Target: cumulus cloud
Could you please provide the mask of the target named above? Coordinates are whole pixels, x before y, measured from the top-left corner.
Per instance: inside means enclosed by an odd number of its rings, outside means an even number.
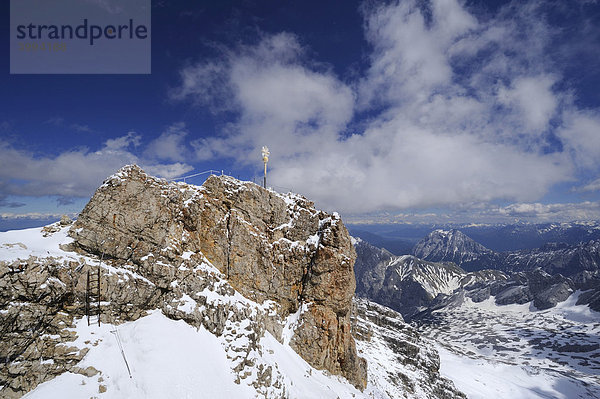
[[[227,72],[222,63],[214,62],[205,62],[183,68],[179,73],[181,82],[179,86],[170,90],[169,97],[173,100],[178,100],[191,99],[195,104],[206,107],[215,113],[232,109],[232,104],[227,99],[230,93]]]
[[[183,163],[160,163],[137,155],[131,150],[140,143],[141,137],[133,131],[123,136],[107,140],[100,149],[93,151],[86,149],[77,149],[64,152],[55,157],[43,157],[12,147],[7,143],[0,141],[0,197],[8,195],[33,196],[57,196],[59,204],[69,203],[71,197],[89,197],[105,178],[126,164],[136,163],[157,175],[167,178],[174,178],[193,169],[190,165]]]
[[[160,136],[149,143],[146,150],[145,154],[151,158],[170,161],[183,161],[189,158],[188,154],[190,151],[186,146],[185,139],[189,132],[186,129],[185,123],[180,122],[169,125],[163,133]]]
[[[104,144],[104,151],[113,152],[117,152],[127,150],[128,148],[135,147],[139,146],[141,142],[141,135],[140,135],[133,131],[129,131],[126,135],[107,140]]]
[[[600,202],[594,202],[587,201],[580,203],[557,203],[553,204],[531,203],[518,203],[503,207],[490,211],[490,213],[497,213],[502,216],[513,217],[519,219],[528,219],[538,221],[562,221],[585,220],[596,220],[600,219]]]
[[[563,144],[574,160],[579,167],[594,171],[598,171],[600,155],[600,110],[582,110],[572,107],[565,111],[563,118],[563,124],[556,130],[556,134],[562,139]]]
[[[596,191],[600,191],[600,178],[599,178],[592,181],[580,188],[575,190],[576,191],[592,192]]]
[[[361,106],[368,107],[374,103],[397,104],[413,100],[426,100],[436,89],[448,87],[452,80],[453,70],[447,52],[454,41],[477,27],[477,21],[454,0],[432,2],[431,21],[427,20],[427,12],[421,8],[421,4],[414,1],[405,1],[390,5],[382,5],[366,10],[366,37],[373,47],[371,57],[371,65],[365,78],[361,83],[359,88]]]
[[[263,37],[259,43],[230,49],[222,58],[189,65],[181,70],[181,84],[170,93],[173,100],[186,100],[207,107],[235,112],[238,118],[218,136],[192,142],[198,160],[231,157],[244,164],[258,163],[261,145],[271,148],[270,181],[275,185],[290,187],[316,200],[323,207],[354,213],[506,200],[524,203],[538,200],[558,182],[572,181],[581,168],[596,168],[600,145],[597,112],[578,110],[568,92],[560,91],[561,71],[546,55],[553,34],[535,2],[507,5],[492,17],[477,17],[456,0],[434,0],[429,3],[407,1],[364,8],[365,35],[372,47],[368,66],[359,79],[351,82],[340,80],[330,69],[308,58],[297,36],[285,33]]]
[[[498,99],[501,104],[515,109],[518,120],[524,121],[524,132],[536,132],[543,131],[548,128],[549,121],[554,116],[557,106],[557,99],[551,88],[556,81],[555,77],[542,75],[534,77],[521,77],[514,80],[511,84],[510,88],[501,87],[498,92]]]
[[[163,177],[169,179],[171,179],[182,176],[187,173],[194,169],[190,165],[183,163],[177,162],[170,164],[154,164],[142,165],[146,172],[150,173],[151,175]]]

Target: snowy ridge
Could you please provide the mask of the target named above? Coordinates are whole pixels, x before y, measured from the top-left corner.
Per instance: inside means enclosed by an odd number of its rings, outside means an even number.
[[[572,275],[582,271],[592,271],[599,270],[600,266],[600,240],[593,240],[588,242],[580,243],[576,245],[570,245],[562,243],[550,243],[545,245],[540,248],[532,250],[515,251],[505,254],[502,260],[502,268],[505,270],[512,270],[516,271],[529,270],[539,267],[552,274],[556,273],[560,273],[566,276]]]
[[[521,250],[505,252],[495,252],[488,249],[473,240],[458,230],[435,230],[416,244],[413,250],[413,254],[422,259],[436,262],[443,261],[453,262],[468,271],[474,271],[486,269],[495,269],[514,272],[523,271],[530,271],[536,268],[541,268],[551,274],[560,273],[568,277],[583,271],[595,271],[600,269],[600,239],[598,239],[571,244],[556,242],[549,242],[536,249]],[[540,235],[551,235],[560,238],[560,232],[573,228],[572,224],[553,224],[537,230]],[[589,235],[599,230],[590,227]],[[583,225],[576,225],[581,230]]]
[[[465,398],[461,392],[457,392],[450,381],[438,375],[440,363],[438,354],[431,345],[425,344],[417,330],[405,323],[400,314],[390,309],[375,303],[362,299],[356,299],[355,303],[356,309],[355,315],[354,332],[357,342],[359,353],[367,359],[369,366],[369,378],[368,387],[373,393],[374,399],[389,396],[395,398]]]
[[[400,281],[411,279],[419,283],[432,298],[436,297],[440,293],[449,295],[461,286],[461,282],[466,275],[462,269],[451,264],[443,264],[443,265],[427,262],[410,255],[405,255],[394,259],[389,263],[388,267],[394,268],[400,277]]]

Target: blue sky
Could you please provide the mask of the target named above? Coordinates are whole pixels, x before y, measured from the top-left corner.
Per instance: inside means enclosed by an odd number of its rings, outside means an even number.
[[[600,4],[596,1],[463,1],[450,0],[385,2],[371,1],[272,1],[172,2],[152,1],[152,75],[9,75],[9,56],[0,58],[0,214],[3,220],[49,219],[64,213],[78,213],[103,179],[126,163],[138,163],[150,173],[170,178],[215,168],[249,181],[261,173],[260,147],[271,147],[270,183],[281,190],[290,188],[311,198],[322,208],[340,211],[348,221],[481,222],[600,220]],[[4,18],[2,50],[9,54],[9,2],[1,2]]]

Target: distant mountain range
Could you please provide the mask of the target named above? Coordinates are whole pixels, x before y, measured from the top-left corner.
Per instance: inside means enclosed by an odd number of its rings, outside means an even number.
[[[589,222],[550,223],[538,224],[457,224],[439,225],[423,224],[351,225],[347,225],[352,235],[363,239],[378,247],[385,248],[396,255],[408,254],[417,242],[426,235],[435,230],[459,230],[480,244],[491,250],[498,252],[538,248],[549,242],[561,242],[574,245],[583,242],[600,239],[600,223],[593,221]]]
[[[437,262],[453,262],[467,271],[473,271],[485,269],[494,269],[511,272],[530,271],[539,268],[552,275],[560,273],[566,276],[572,276],[585,271],[594,272],[598,270],[600,265],[600,239],[576,244],[558,243],[547,243],[539,248],[525,250],[501,252],[495,252],[478,243],[459,230],[435,230],[429,234],[415,245],[412,252],[415,256],[425,260]]]
[[[360,239],[354,240],[357,257],[355,268],[357,284],[357,294],[397,310],[407,319],[419,318],[422,314],[451,305],[458,298],[470,297],[474,302],[481,302],[493,296],[497,304],[523,304],[531,301],[537,309],[547,309],[565,300],[576,290],[590,290],[579,298],[582,303],[590,304],[591,309],[600,310],[600,240],[577,245],[559,244],[548,244],[538,249],[499,253],[492,251],[477,243],[458,230],[445,231],[438,230],[431,233],[414,247],[414,255],[396,256],[384,249],[378,248]],[[456,264],[469,267],[468,271]]]

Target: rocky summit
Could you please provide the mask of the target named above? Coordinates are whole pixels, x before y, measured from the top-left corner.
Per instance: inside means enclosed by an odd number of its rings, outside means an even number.
[[[280,316],[285,317],[297,311],[302,304],[310,304],[291,340],[291,345],[311,365],[345,377],[360,389],[366,385],[366,362],[357,356],[355,344],[350,331],[350,313],[355,284],[353,269],[355,255],[348,232],[337,214],[329,214],[315,209],[313,203],[300,196],[292,195],[284,196],[250,183],[244,183],[227,176],[211,176],[201,187],[172,183],[149,176],[137,166],[128,166],[104,182],[84,209],[70,231],[75,246],[84,251],[121,261],[130,261],[161,290],[184,291],[170,286],[177,271],[172,261],[185,254],[201,254],[224,275],[233,289],[256,302],[273,301],[279,305]]]
[[[448,380],[440,376],[438,355],[394,312],[364,300],[353,300],[356,283],[353,268],[356,256],[351,239],[339,216],[318,211],[308,199],[294,194],[283,195],[227,176],[212,176],[200,187],[151,177],[137,166],[126,166],[100,186],[75,222],[65,219],[46,227],[0,233],[0,397],[46,398],[59,396],[156,398],[169,396],[222,397],[301,398],[391,397],[446,398],[463,397]]]

